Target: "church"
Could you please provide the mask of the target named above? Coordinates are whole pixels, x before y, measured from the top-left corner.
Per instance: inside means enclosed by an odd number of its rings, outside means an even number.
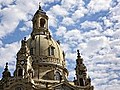
[[[65,54],[63,50],[61,49],[59,41],[55,41],[52,37],[49,31],[48,22],[49,17],[47,16],[46,12],[42,10],[41,6],[39,4],[39,8],[34,15],[32,21],[33,25],[33,29],[31,33],[31,35],[29,39],[26,39],[26,36],[21,42],[21,47],[16,56],[17,56],[16,61],[16,68],[12,77],[11,74],[9,70],[8,69],[8,64],[7,62],[4,70],[2,74],[2,77],[0,81],[0,90],[94,90],[94,88],[91,84],[91,79],[87,74],[87,69],[83,62],[83,60],[81,57],[79,50],[76,50],[77,57],[75,57],[76,59],[76,69],[75,67],[76,76],[73,81],[69,81],[68,78],[69,73],[66,67]]]

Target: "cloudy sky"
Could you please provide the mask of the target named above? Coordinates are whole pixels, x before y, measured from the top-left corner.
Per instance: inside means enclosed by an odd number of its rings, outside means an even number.
[[[56,40],[60,40],[61,44],[61,46],[64,50],[66,55],[66,61],[68,70],[70,71],[69,76],[69,80],[73,80],[74,75],[75,77],[74,67],[75,69],[76,54],[76,50],[79,49],[83,58],[84,58],[84,62],[87,67],[89,76],[92,78],[92,85],[96,86],[95,87],[95,90],[119,90],[120,88],[120,9],[120,0],[0,0],[0,77],[1,79],[3,69],[6,62],[9,62],[9,68],[12,73],[15,68],[16,56],[17,51],[20,49],[20,42],[24,37],[24,36],[28,37],[32,30],[32,25],[31,21],[34,14],[38,8],[38,3],[41,2],[41,6],[46,12],[49,17],[49,28],[52,35]]]

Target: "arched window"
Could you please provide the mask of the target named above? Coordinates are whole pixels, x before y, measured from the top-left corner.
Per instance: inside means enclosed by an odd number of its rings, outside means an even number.
[[[49,56],[54,55],[54,51],[55,47],[51,46],[48,48],[48,50]]]
[[[80,86],[84,86],[85,84],[84,85],[84,81],[81,77],[79,80],[80,80]]]
[[[41,18],[40,21],[40,27],[44,27],[45,23],[45,19]]]
[[[60,80],[61,78],[61,76],[59,72],[57,72],[59,71],[55,72],[55,80]]]
[[[23,90],[23,88],[21,87],[16,87],[15,90]]]
[[[23,74],[23,69],[19,69],[18,72],[18,76],[22,76]]]

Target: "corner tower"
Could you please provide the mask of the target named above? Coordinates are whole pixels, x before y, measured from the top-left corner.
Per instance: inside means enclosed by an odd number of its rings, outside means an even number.
[[[85,90],[93,90],[93,86],[91,86],[91,78],[89,76],[87,76],[87,69],[86,66],[84,65],[84,63],[83,63],[83,59],[81,58],[79,50],[77,50],[76,68],[75,68],[75,71],[76,71],[76,79],[74,78],[74,81],[73,82],[74,82],[74,85],[79,86],[80,87],[86,88]],[[87,89],[88,88],[88,89]]]

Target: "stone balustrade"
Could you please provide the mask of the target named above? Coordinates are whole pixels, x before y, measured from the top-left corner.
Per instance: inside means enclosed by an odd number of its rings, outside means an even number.
[[[32,56],[32,58],[35,64],[36,63],[46,63],[57,64],[62,65],[61,60],[58,58],[53,57],[49,56]]]

